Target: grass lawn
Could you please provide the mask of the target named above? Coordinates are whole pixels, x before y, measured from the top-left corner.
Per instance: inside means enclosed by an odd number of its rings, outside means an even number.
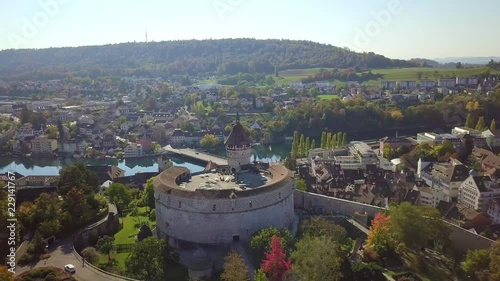
[[[460,77],[476,76],[488,70],[493,74],[500,74],[500,71],[494,70],[490,68],[486,67],[468,68],[461,69],[449,68],[422,68],[416,67],[414,68],[404,68],[382,69],[373,69],[371,73],[378,74],[382,74],[383,78],[375,80],[370,80],[363,83],[367,85],[380,86],[380,82],[386,80],[402,81],[404,80],[432,80],[436,81],[440,78],[435,74],[436,70],[442,78],[459,76]],[[421,78],[419,79],[419,73],[421,73]]]
[[[134,217],[130,213],[124,218],[122,218],[123,228],[117,233],[116,233],[114,237],[115,239],[114,244],[130,244],[135,243],[135,237],[139,230],[139,229],[134,227],[136,223],[149,222],[149,215],[147,206],[139,208],[139,215]]]
[[[476,76],[488,70],[493,74],[500,74],[500,71],[486,67],[466,68],[461,69],[449,68],[431,68],[416,67],[412,68],[402,68],[380,69],[371,69],[372,73],[377,74],[377,73],[384,76],[380,79],[363,82],[363,84],[371,86],[380,86],[380,82],[386,80],[402,81],[405,80],[414,80],[418,81],[423,80],[432,80],[437,81],[439,77],[435,74],[436,70],[442,78],[459,76],[460,77]],[[319,72],[321,68],[312,68],[308,69],[300,69],[281,71],[279,73],[279,77],[274,77],[276,84],[287,84],[300,81],[302,79]],[[333,84],[340,84],[345,83],[345,81],[332,80]]]
[[[318,95],[317,97],[322,100],[329,100],[336,99],[340,99],[338,95]]]

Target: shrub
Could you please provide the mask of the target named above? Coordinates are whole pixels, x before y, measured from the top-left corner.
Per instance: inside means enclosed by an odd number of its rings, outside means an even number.
[[[368,263],[373,262],[377,262],[381,259],[380,258],[377,253],[373,249],[367,248],[365,248],[363,252],[362,261]]]
[[[99,255],[97,251],[94,247],[88,247],[81,251],[81,253],[83,258],[88,262],[92,264],[96,264],[99,260]]]

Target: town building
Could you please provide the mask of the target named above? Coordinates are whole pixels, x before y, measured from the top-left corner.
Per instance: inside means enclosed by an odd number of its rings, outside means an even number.
[[[420,81],[420,87],[423,88],[427,89],[436,87],[436,82],[432,80],[424,80]]]
[[[463,143],[461,138],[458,137],[451,134],[439,134],[431,132],[425,132],[423,133],[418,133],[417,136],[417,143],[428,143],[432,146],[442,144],[445,142],[450,142],[454,145],[453,146],[456,151],[462,151],[463,147]]]
[[[125,158],[129,158],[142,157],[143,155],[143,148],[141,144],[134,143],[130,143],[124,150],[124,156]]]
[[[381,83],[381,87],[384,89],[392,89],[396,88],[397,82],[395,81],[382,81]]]
[[[73,154],[76,153],[82,153],[86,151],[87,143],[85,140],[81,139],[72,139],[68,140],[61,140],[58,144],[58,152],[61,153]]]
[[[486,138],[487,145],[493,150],[499,150],[500,148],[500,129],[492,130],[489,129],[485,131],[481,134]]]
[[[409,152],[414,145],[413,141],[405,137],[385,137],[381,139],[380,138],[379,147],[380,154],[383,158],[384,156],[384,150],[387,146],[394,150],[404,146],[408,148]]]
[[[401,81],[400,84],[400,88],[407,89],[413,89],[417,87],[417,82],[415,81]]]
[[[487,214],[490,218],[492,220],[493,224],[500,224],[500,199],[497,198],[490,201],[487,212]]]
[[[447,88],[454,88],[456,85],[456,79],[439,79],[438,82],[438,87]]]
[[[58,147],[57,140],[48,138],[48,136],[44,135],[40,135],[31,141],[31,145],[32,153],[35,154],[51,154],[55,151],[56,151]]]
[[[486,213],[489,207],[490,201],[500,198],[500,186],[498,181],[493,181],[490,177],[484,176],[478,176],[470,175],[460,186],[459,198],[459,202],[472,209],[476,210],[480,212]]]
[[[418,165],[417,176],[424,180],[429,187],[443,190],[445,196],[444,201],[451,201],[459,196],[459,188],[462,183],[469,175],[470,170],[464,165],[458,161],[453,159],[451,162],[423,162],[420,158]]]
[[[19,140],[24,140],[27,138],[33,138],[35,135],[35,131],[31,123],[25,123],[17,130],[15,138]]]

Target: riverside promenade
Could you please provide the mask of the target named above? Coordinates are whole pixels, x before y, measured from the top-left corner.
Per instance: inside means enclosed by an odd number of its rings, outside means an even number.
[[[174,148],[169,145],[168,145],[163,148],[166,153],[169,154],[175,155],[200,161],[207,163],[211,161],[212,162],[218,165],[228,165],[228,160],[220,156],[210,154],[202,152],[200,152],[196,150],[188,148],[182,148],[178,149]]]

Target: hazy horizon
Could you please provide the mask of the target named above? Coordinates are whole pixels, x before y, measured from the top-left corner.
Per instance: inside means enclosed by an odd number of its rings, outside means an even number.
[[[104,1],[90,0],[85,2],[73,0],[29,0],[22,2],[5,2],[0,13],[3,23],[0,27],[0,50],[13,49],[90,46],[146,41],[146,32],[149,41],[201,40],[208,39],[240,38],[305,40],[347,48],[360,52],[373,52],[392,58],[408,59],[413,58],[490,57],[500,56],[500,51],[496,46],[500,41],[491,31],[499,28],[500,24],[495,19],[495,13],[500,7],[500,2],[493,0],[484,0],[479,4],[463,0],[445,0],[435,3],[429,0],[416,1],[412,0],[337,1],[317,0],[293,3],[277,0],[269,3],[262,0],[248,0],[168,1],[150,0],[147,5],[136,0],[124,1],[112,0]]]

